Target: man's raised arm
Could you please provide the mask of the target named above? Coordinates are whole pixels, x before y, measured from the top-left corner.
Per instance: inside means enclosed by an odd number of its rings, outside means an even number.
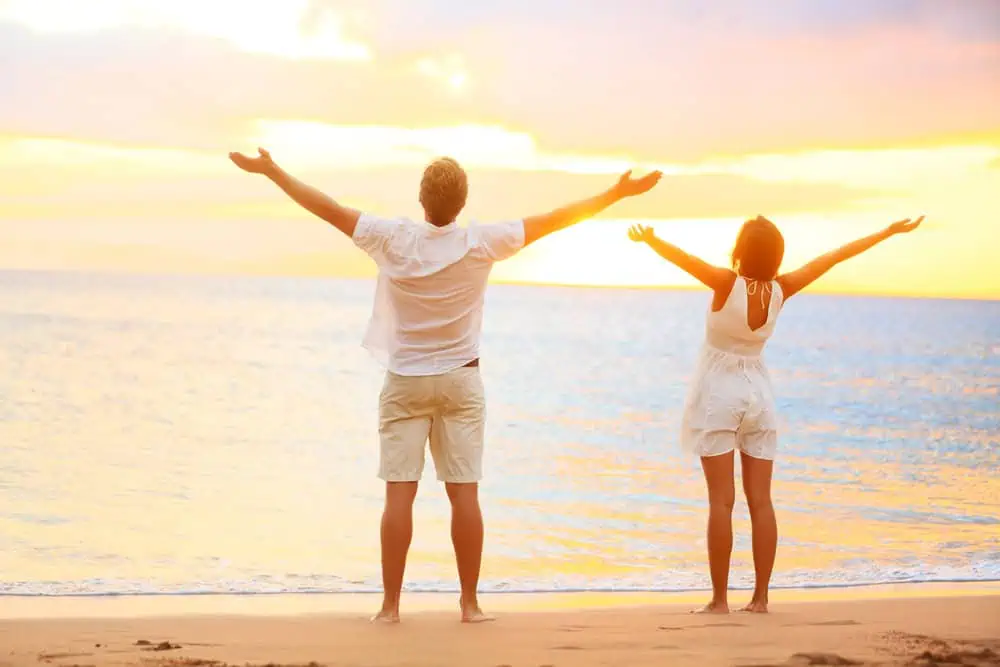
[[[298,204],[315,215],[328,222],[349,237],[353,236],[356,225],[360,215],[359,211],[340,205],[333,199],[319,190],[300,181],[281,169],[272,159],[270,153],[262,148],[258,148],[259,157],[249,157],[237,152],[230,153],[229,157],[236,165],[245,171],[265,175]]]
[[[594,197],[576,202],[543,215],[532,216],[524,219],[525,246],[547,235],[575,224],[598,214],[624,198],[645,193],[654,187],[663,175],[658,170],[639,178],[632,178],[630,170],[622,175],[617,183],[606,191]]]

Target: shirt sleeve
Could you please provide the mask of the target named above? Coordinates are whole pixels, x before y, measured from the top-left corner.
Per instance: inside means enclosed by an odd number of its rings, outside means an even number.
[[[380,265],[386,263],[393,234],[399,225],[395,221],[380,218],[366,214],[362,214],[357,221],[352,238],[355,245],[364,251]]]
[[[504,222],[478,226],[479,242],[488,257],[493,261],[500,261],[510,258],[523,248],[525,244],[525,234],[523,220]]]

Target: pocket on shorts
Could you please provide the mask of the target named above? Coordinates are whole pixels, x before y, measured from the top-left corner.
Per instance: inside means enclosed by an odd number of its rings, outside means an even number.
[[[463,367],[450,372],[441,378],[440,394],[441,408],[447,412],[485,410],[485,393],[481,375],[478,368],[472,367]]]
[[[405,376],[387,372],[383,384],[379,397],[380,415],[384,417],[390,414],[396,417],[409,416],[413,413],[427,410],[430,399],[428,378],[423,376]]]

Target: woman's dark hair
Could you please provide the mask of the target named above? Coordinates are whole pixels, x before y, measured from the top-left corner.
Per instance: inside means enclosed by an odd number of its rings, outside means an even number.
[[[777,227],[769,220],[759,215],[755,218],[748,220],[742,225],[731,255],[733,269],[738,275],[757,280],[773,280],[777,275],[783,258],[784,248],[784,239]]]

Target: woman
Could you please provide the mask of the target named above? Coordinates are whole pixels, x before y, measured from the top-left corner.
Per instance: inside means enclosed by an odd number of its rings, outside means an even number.
[[[734,479],[734,451],[740,451],[744,490],[751,515],[755,586],[751,601],[742,611],[767,613],[768,591],[777,545],[777,525],[771,498],[771,481],[777,442],[777,421],[773,394],[767,370],[760,356],[785,302],[841,262],[859,254],[892,236],[917,229],[923,219],[900,221],[875,234],[859,239],[812,261],[797,270],[779,275],[785,241],[775,224],[760,215],[742,225],[731,256],[732,269],[713,266],[656,237],[653,229],[638,224],[629,230],[630,240],[647,243],[653,250],[713,290],[714,296],[707,323],[706,340],[685,406],[681,439],[683,448],[701,458],[709,494],[708,553],[713,592],[712,600],[698,613],[728,613],[728,579],[732,546],[732,512],[735,500]]]

